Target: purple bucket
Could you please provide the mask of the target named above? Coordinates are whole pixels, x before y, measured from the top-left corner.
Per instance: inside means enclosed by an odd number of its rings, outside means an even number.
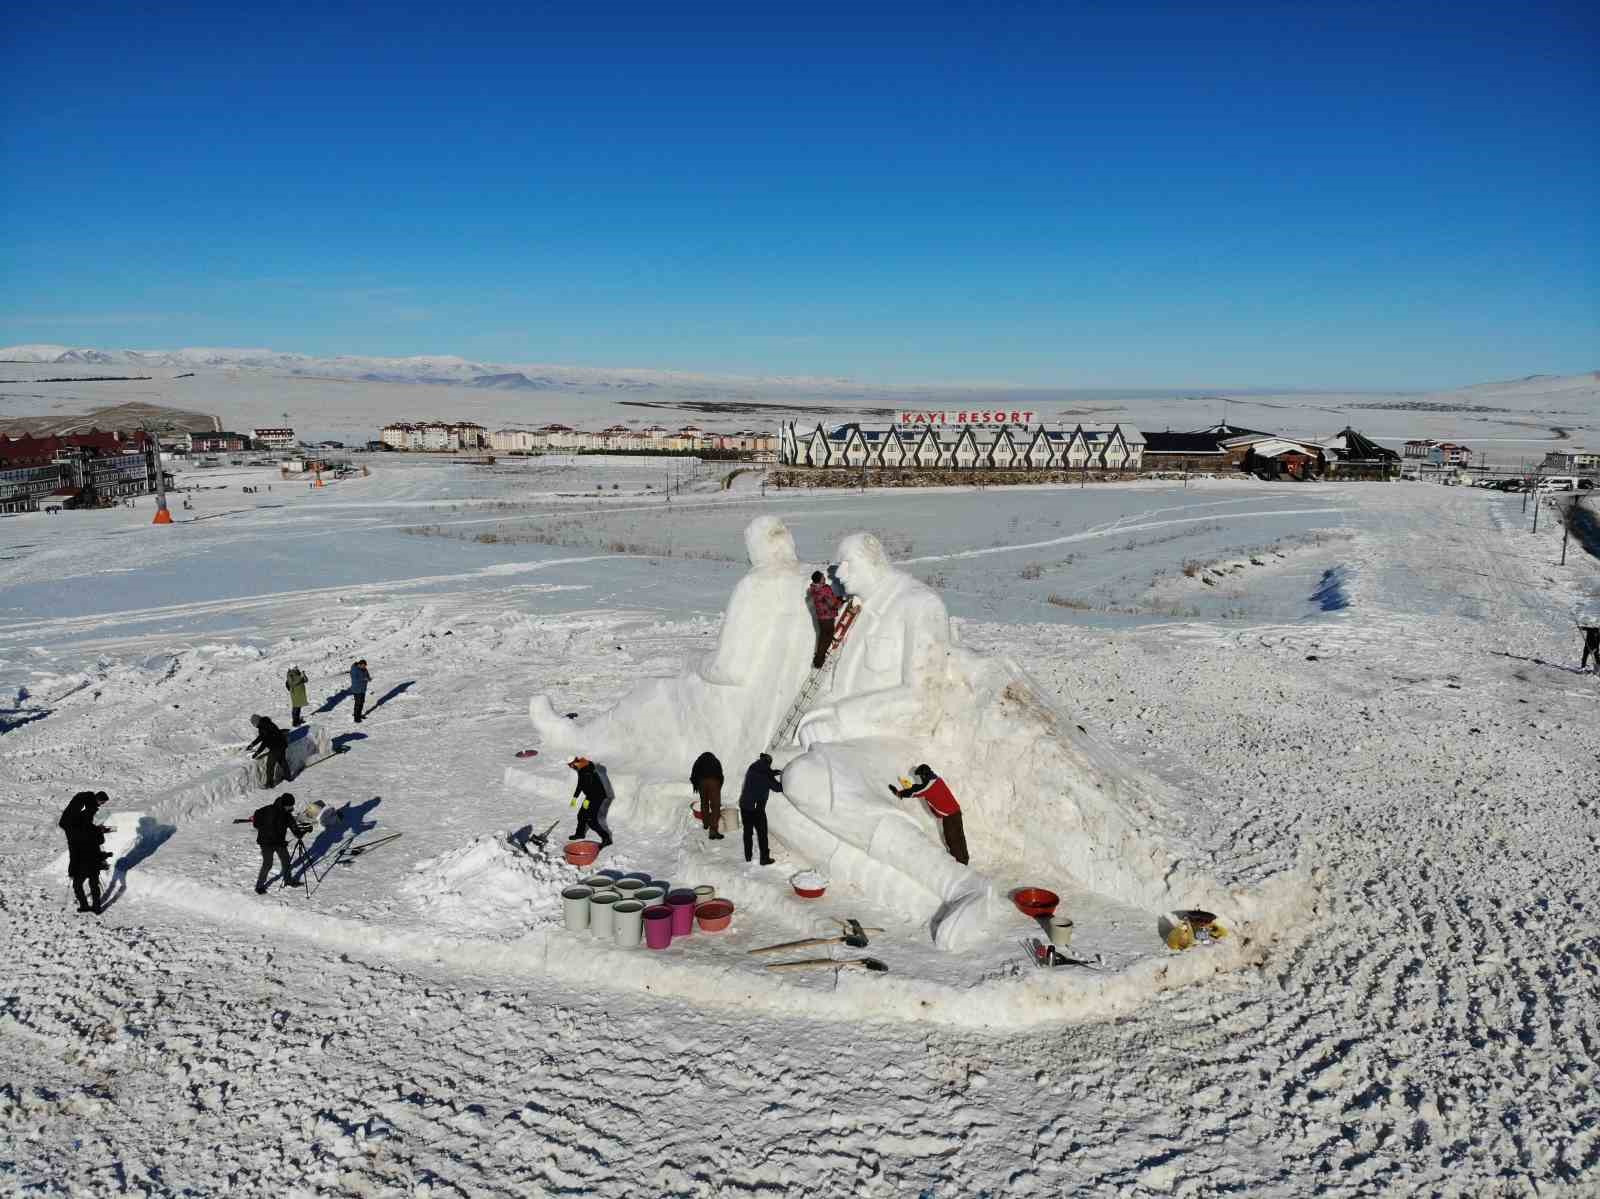
[[[643,913],[643,923],[645,942],[648,948],[655,950],[665,949],[669,947],[673,937],[673,919],[672,910],[665,906],[659,905],[645,909]]]
[[[666,897],[666,905],[671,913],[672,923],[672,933],[674,937],[689,935],[693,930],[695,908],[699,897],[691,890],[675,890]]]

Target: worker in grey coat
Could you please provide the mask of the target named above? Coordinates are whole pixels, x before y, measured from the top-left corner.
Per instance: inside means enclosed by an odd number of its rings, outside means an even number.
[[[371,677],[364,658],[353,663],[350,672],[350,689],[354,698],[354,721],[362,722],[366,696]]]

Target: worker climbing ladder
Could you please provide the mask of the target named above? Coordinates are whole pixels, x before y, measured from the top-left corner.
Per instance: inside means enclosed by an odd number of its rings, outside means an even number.
[[[845,640],[861,606],[860,598],[850,597],[846,602],[838,620],[822,666],[811,669],[804,684],[779,725],[767,748],[769,752],[790,742],[793,738],[800,722],[837,665],[837,654]]]

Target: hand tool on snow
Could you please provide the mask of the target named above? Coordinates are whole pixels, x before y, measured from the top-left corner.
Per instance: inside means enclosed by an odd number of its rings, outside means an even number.
[[[770,971],[796,971],[826,969],[842,970],[849,969],[857,969],[869,972],[889,972],[889,967],[880,960],[869,957],[855,959],[837,960],[829,958],[800,960],[792,962],[770,963],[764,968]]]
[[[843,932],[840,936],[810,938],[749,950],[748,953],[753,955],[770,953],[841,943],[853,948],[866,948],[869,942],[867,934],[881,934],[884,930],[880,928],[864,928],[855,918],[840,922]]]
[[[344,864],[349,864],[350,860],[369,850],[379,847],[401,837],[403,833],[397,832],[374,838],[368,841],[352,845],[341,860]]]

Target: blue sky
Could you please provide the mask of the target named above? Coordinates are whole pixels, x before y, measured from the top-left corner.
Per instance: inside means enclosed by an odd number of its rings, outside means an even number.
[[[27,6],[9,16],[0,97],[0,344],[39,341],[105,346],[251,345],[315,353],[454,353],[488,359],[760,373],[843,375],[874,381],[1005,381],[1044,386],[1429,387],[1600,368],[1600,280],[1597,226],[1600,21],[1592,4],[1279,4],[623,5],[102,5]]]

